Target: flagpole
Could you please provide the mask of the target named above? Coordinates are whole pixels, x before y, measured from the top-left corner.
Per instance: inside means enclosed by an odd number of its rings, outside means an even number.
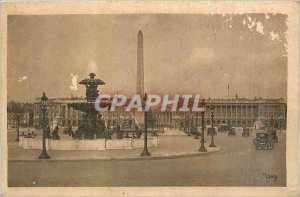
[[[229,98],[229,83],[228,85],[228,100]]]

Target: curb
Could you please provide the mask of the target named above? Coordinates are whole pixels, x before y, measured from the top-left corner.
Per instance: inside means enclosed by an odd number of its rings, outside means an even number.
[[[215,153],[220,151],[222,150],[221,148],[219,149],[211,152],[201,153],[194,153],[177,155],[161,156],[140,157],[118,158],[110,157],[112,158],[101,158],[81,159],[51,159],[47,160],[35,159],[8,159],[8,162],[64,162],[83,161],[81,162],[90,161],[127,161],[146,160],[155,160],[172,159],[190,157],[199,156],[203,156],[209,154]]]

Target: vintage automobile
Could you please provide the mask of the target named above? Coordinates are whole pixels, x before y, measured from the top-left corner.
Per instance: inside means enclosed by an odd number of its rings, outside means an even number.
[[[261,133],[256,133],[256,139],[255,137],[254,142],[256,149],[257,150],[269,150],[273,148],[273,141],[271,136],[267,133],[259,132]]]
[[[227,124],[221,124],[218,130],[218,132],[226,132],[230,131],[230,126]]]
[[[242,136],[245,137],[249,137],[250,135],[250,129],[248,128],[243,128],[243,131]]]
[[[214,126],[213,130],[210,126],[207,131],[207,135],[211,136],[212,134],[212,130],[213,132],[213,134],[216,135],[217,133],[216,134],[216,129]]]
[[[228,133],[228,136],[236,136],[236,133],[235,128],[231,128]]]
[[[272,141],[275,141],[273,142],[278,143],[278,139],[277,134],[276,136],[277,131],[273,129],[274,130],[268,130],[267,132],[270,137],[271,137]]]

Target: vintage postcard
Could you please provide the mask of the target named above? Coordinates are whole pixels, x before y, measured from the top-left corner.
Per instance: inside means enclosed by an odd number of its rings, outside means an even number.
[[[299,71],[299,38],[299,10],[297,1],[263,1],[248,2],[208,1],[204,2],[186,1],[100,2],[19,2],[1,4],[1,41],[2,45],[1,64],[1,107],[2,195],[49,196],[66,195],[79,196],[144,196],[148,195],[169,196],[244,196],[299,196],[298,173]]]

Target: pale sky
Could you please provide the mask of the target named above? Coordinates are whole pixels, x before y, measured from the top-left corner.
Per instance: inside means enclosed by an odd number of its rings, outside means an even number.
[[[230,87],[230,97],[234,97],[236,93],[241,97],[286,98],[287,94],[287,59],[286,24],[287,16],[279,14],[217,15],[140,15],[74,15],[40,16],[10,16],[8,20],[8,100],[27,101],[32,101],[37,97],[41,97],[44,90],[49,98],[64,97],[70,97],[71,93],[77,96],[85,96],[85,87],[81,85],[76,86],[76,76],[78,82],[83,79],[92,71],[107,84],[99,88],[100,93],[116,93],[130,95],[136,92],[136,63],[137,37],[138,31],[142,30],[144,38],[145,91],[149,94],[199,94],[204,97],[227,98],[228,83]]]

